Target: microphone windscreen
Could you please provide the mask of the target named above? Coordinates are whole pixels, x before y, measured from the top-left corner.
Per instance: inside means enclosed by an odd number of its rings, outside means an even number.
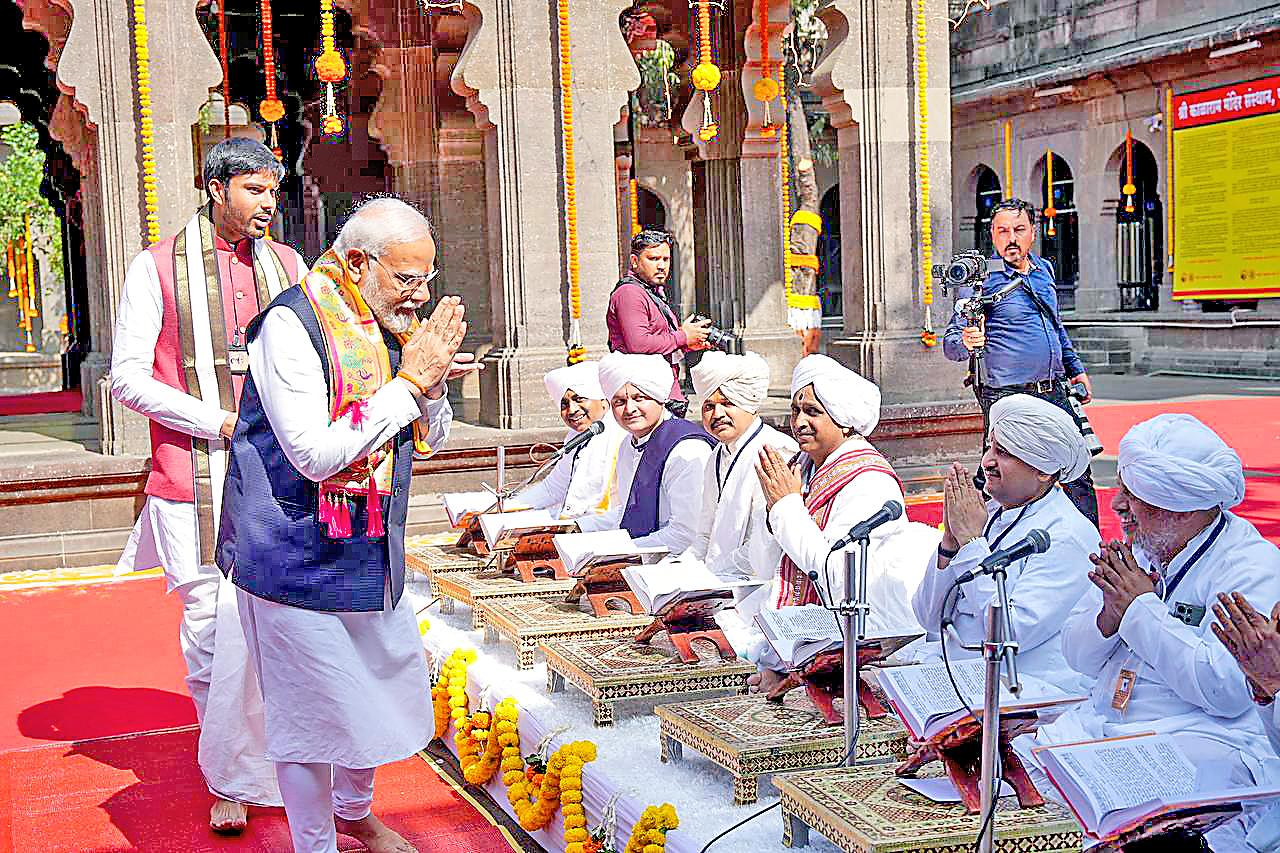
[[[1050,546],[1050,536],[1047,530],[1041,529],[1033,529],[1027,534],[1027,538],[1033,546],[1033,553],[1044,553]]]
[[[895,520],[901,517],[903,513],[903,504],[892,500],[885,503],[884,508],[888,514],[889,520]]]

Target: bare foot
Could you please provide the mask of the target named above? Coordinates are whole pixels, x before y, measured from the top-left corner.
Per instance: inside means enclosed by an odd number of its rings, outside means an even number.
[[[224,835],[238,835],[247,827],[247,808],[245,804],[225,799],[217,798],[210,811],[210,828],[213,832]]]
[[[338,832],[355,838],[363,844],[370,853],[420,853],[417,849],[397,833],[386,826],[375,816],[371,814],[364,819],[352,821],[335,816],[335,824]]]

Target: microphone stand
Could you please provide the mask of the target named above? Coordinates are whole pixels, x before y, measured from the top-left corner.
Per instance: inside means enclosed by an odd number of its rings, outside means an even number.
[[[845,552],[844,577],[845,598],[835,609],[841,620],[843,637],[843,679],[845,754],[844,766],[857,766],[856,745],[860,730],[861,707],[857,697],[860,672],[857,641],[865,638],[867,615],[871,607],[867,601],[866,585],[869,545],[869,535],[856,540],[850,549]]]
[[[1000,733],[1000,711],[999,698],[1000,670],[1002,662],[1007,664],[1010,691],[1016,695],[1020,690],[1016,667],[1016,656],[1018,645],[1012,634],[1006,585],[1006,570],[1003,564],[991,569],[997,588],[997,597],[989,606],[986,639],[983,645],[985,662],[984,709],[982,723],[980,778],[980,834],[977,847],[978,853],[993,853],[995,836],[994,808],[1000,782],[996,772]]]

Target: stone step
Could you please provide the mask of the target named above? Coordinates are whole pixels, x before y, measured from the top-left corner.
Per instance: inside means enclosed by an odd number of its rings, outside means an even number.
[[[1110,351],[1131,349],[1131,343],[1126,339],[1121,338],[1099,337],[1091,335],[1072,335],[1072,342],[1077,351],[1086,350],[1097,350]]]

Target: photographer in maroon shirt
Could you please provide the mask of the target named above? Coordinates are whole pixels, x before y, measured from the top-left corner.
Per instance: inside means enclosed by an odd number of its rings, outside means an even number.
[[[647,229],[632,238],[628,270],[612,291],[606,316],[609,350],[627,353],[662,355],[672,366],[673,386],[668,408],[682,418],[689,407],[678,380],[678,366],[687,352],[705,349],[710,319],[695,321],[693,314],[682,323],[669,303],[665,285],[670,275],[672,236],[664,231]]]

